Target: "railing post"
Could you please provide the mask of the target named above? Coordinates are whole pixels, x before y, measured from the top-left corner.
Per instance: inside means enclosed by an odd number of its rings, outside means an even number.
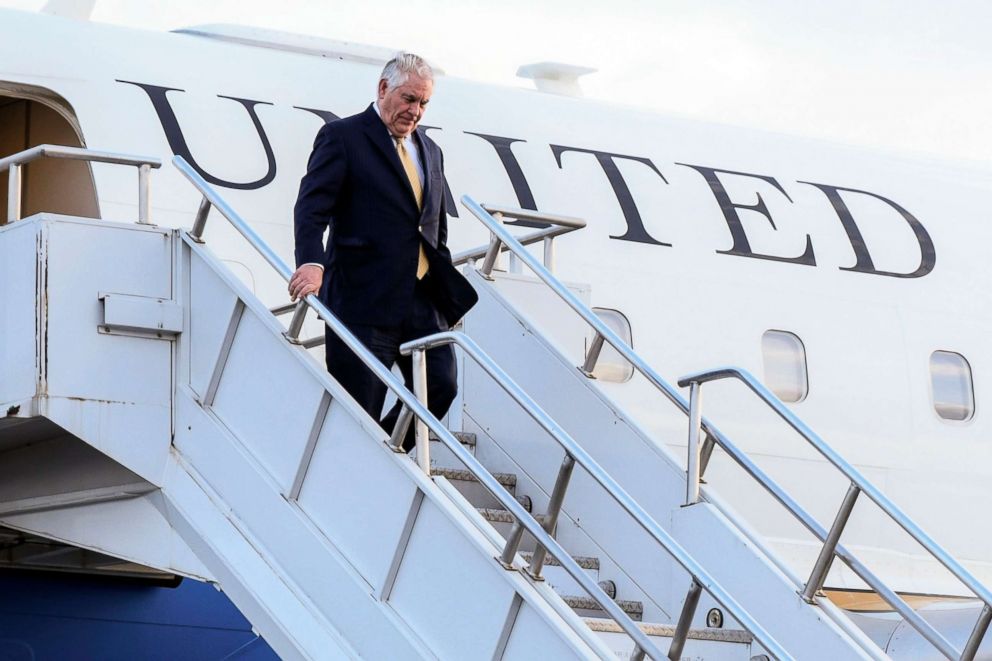
[[[412,352],[412,366],[414,385],[414,393],[426,409],[428,405],[426,350],[419,349]],[[430,472],[429,439],[428,429],[426,423],[418,417],[414,422],[415,426],[415,435],[417,455],[417,462],[421,469],[429,476]]]
[[[499,268],[500,254],[500,250],[502,246],[502,242],[495,233],[491,233],[489,246],[485,255],[482,266],[479,270],[482,276],[488,280],[493,280],[492,271]],[[497,212],[491,215],[496,221],[502,224],[502,214]]]
[[[550,236],[543,239],[544,257],[544,265],[547,269],[547,270],[553,274],[555,273],[556,257],[554,238]]]
[[[686,505],[696,504],[699,500],[701,454],[700,439],[702,411],[701,392],[701,384],[695,381],[690,384],[690,402],[687,453],[687,474]]]
[[[683,606],[678,623],[674,632],[671,645],[668,654],[668,658],[672,661],[677,661],[681,656],[696,609],[701,595],[702,587],[700,583],[694,577]]]
[[[711,434],[707,433],[702,445],[700,454],[699,471],[699,477],[701,483],[705,481],[703,477],[710,461],[715,447],[715,442],[714,438]]]
[[[597,331],[588,351],[584,363],[580,369],[585,376],[592,379],[596,378],[593,373],[601,353],[606,338]]]
[[[992,621],[992,608],[989,604],[985,604],[981,612],[974,628],[966,644],[961,656],[961,661],[973,661],[989,626]]]
[[[547,513],[543,526],[550,536],[554,537],[558,518],[560,513],[575,464],[575,459],[567,453],[560,467],[558,476],[550,498]],[[547,550],[544,546],[539,544],[536,548],[531,560],[528,570],[533,579],[540,580],[543,566],[546,559]]]
[[[802,598],[809,603],[815,603],[815,595],[821,588],[825,580],[833,560],[836,547],[861,491],[859,487],[852,483],[847,492],[833,524],[825,540],[823,546],[806,585],[801,594]]]
[[[515,569],[513,566],[513,559],[520,545],[525,528],[519,520],[514,520],[510,533],[507,537],[503,551],[499,559],[504,568],[509,569]]]
[[[139,189],[138,210],[138,224],[151,224],[150,219],[150,176],[151,168],[149,164],[143,164],[138,167],[138,185]]]
[[[403,444],[406,434],[413,417],[413,411],[404,404],[392,431],[389,443],[393,451],[397,453],[404,453]]]
[[[10,166],[8,172],[9,179],[8,184],[8,204],[7,223],[12,223],[20,219],[22,208],[21,166],[16,164]]]
[[[302,344],[299,338],[308,309],[308,305],[302,297],[297,304],[287,330],[284,334],[288,341],[293,344]]]
[[[198,208],[194,221],[193,227],[188,235],[197,243],[204,243],[202,236],[208,216],[212,206],[209,200],[204,196]]]

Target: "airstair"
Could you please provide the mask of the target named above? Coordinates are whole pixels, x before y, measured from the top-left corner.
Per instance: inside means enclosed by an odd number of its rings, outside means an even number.
[[[480,270],[466,269],[482,298],[461,329],[405,345],[419,374],[425,349],[449,342],[461,347],[463,382],[457,435],[427,412],[423,375],[412,394],[314,297],[272,312],[226,269],[203,240],[211,210],[225,218],[285,280],[291,270],[181,158],[174,163],[203,196],[189,232],[151,226],[147,181],[157,160],[45,145],[0,161],[0,171],[10,171],[8,226],[0,228],[0,366],[0,525],[132,562],[218,584],[283,658],[708,658],[886,658],[880,646],[816,592],[834,556],[873,578],[839,542],[844,516],[828,531],[799,509],[795,513],[825,543],[821,561],[806,584],[795,578],[715,496],[698,487],[707,454],[716,445],[748,465],[732,443],[699,414],[699,396],[688,404],[612,333],[487,210],[466,198],[466,205],[493,233]],[[613,345],[693,420],[688,472],[620,410],[510,303],[492,269],[506,247],[598,332],[596,343]],[[124,224],[46,214],[20,219],[20,168],[45,157],[114,163],[139,169],[138,223]],[[320,340],[300,337],[307,313],[315,314],[355,351],[405,406],[392,438],[361,410],[307,351]],[[879,583],[876,590],[948,658],[974,659],[990,620],[992,596],[837,456],[852,485],[850,507],[861,492],[887,509],[984,602],[976,626],[952,642]],[[726,370],[689,377],[694,394],[707,381],[729,374],[742,379],[771,406],[782,406],[745,373]],[[416,425],[415,461],[397,449],[404,429]],[[523,240],[544,241],[549,265],[560,224]],[[823,442],[796,420],[795,428],[813,444]]]

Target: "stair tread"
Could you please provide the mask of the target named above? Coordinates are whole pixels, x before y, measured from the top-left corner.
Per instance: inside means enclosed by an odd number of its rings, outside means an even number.
[[[692,639],[739,643],[753,643],[753,637],[751,633],[745,630],[703,628],[705,629],[689,629],[688,638]],[[622,629],[614,620],[605,618],[588,618],[583,618],[586,624],[595,632],[612,633],[623,633]],[[666,637],[673,637],[676,627],[672,625],[645,623],[638,623],[638,627],[647,635]]]
[[[477,437],[475,433],[465,432],[451,432],[461,444],[469,446],[475,446],[477,443]],[[441,442],[439,438],[432,431],[429,437],[431,441]]]
[[[430,473],[434,476],[442,476],[450,480],[460,480],[465,481],[478,482],[478,479],[469,471],[465,469],[441,468],[432,468]],[[517,478],[516,474],[504,473],[492,473],[492,475],[501,485],[512,488],[516,486]]]
[[[499,508],[477,508],[477,511],[487,520],[491,522],[512,523],[515,521],[515,517],[507,510]],[[533,515],[538,522],[543,522],[546,515]]]
[[[598,557],[576,556],[571,557],[581,568],[591,570],[600,570],[600,561]],[[560,566],[559,561],[551,555],[547,555],[544,564],[547,566]],[[530,551],[521,554],[524,559],[530,562],[533,555]]]
[[[561,597],[572,609],[596,610],[602,610],[601,606],[591,597],[570,595],[565,595]],[[639,616],[643,614],[643,602],[617,599],[613,601],[629,615],[634,615]]]

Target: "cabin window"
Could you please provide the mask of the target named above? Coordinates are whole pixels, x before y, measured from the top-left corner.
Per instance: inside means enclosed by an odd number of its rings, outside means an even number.
[[[604,381],[622,383],[632,379],[634,366],[625,359],[608,343],[604,343],[602,350],[593,372],[596,378]],[[628,345],[632,347],[632,333],[629,321],[622,313],[614,309],[602,308],[593,308],[593,312]],[[587,353],[592,343],[592,336],[586,342]]]
[[[808,381],[806,357],[804,345],[798,336],[789,332],[778,330],[768,330],[762,336],[762,351],[765,385],[778,397],[783,401],[792,403],[804,400],[808,393]]]
[[[947,351],[934,351],[930,358],[931,393],[934,409],[941,419],[956,421],[966,421],[973,417],[975,408],[971,368],[966,359],[960,354]]]

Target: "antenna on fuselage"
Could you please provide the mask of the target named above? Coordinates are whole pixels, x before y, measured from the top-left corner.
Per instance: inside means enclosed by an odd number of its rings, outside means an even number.
[[[583,92],[577,80],[582,76],[595,73],[597,69],[556,62],[540,62],[521,66],[516,73],[518,77],[533,80],[538,91],[568,96],[583,97]]]
[[[97,0],[48,0],[40,11],[44,13],[65,18],[74,19],[84,21],[89,21]]]

